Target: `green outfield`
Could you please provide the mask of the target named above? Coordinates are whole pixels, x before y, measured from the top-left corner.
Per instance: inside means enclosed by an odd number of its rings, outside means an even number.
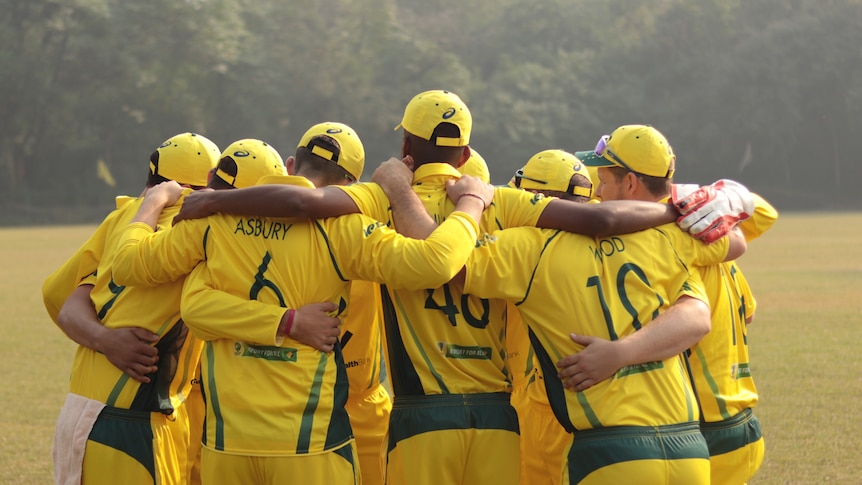
[[[768,235],[752,243],[740,263],[758,300],[757,313],[749,331],[753,373],[762,399],[756,409],[767,442],[766,460],[751,484],[862,483],[862,462],[857,455],[862,441],[862,413],[856,403],[862,401],[862,353],[857,351],[862,335],[862,213],[817,213],[813,214],[783,214]],[[45,277],[60,264],[92,233],[94,226],[64,227],[0,229],[0,259],[3,269],[1,305],[6,309],[0,326],[3,355],[0,359],[0,374],[5,376],[0,388],[0,484],[52,484],[51,447],[55,419],[63,401],[75,346],[52,324],[42,304],[40,288]]]

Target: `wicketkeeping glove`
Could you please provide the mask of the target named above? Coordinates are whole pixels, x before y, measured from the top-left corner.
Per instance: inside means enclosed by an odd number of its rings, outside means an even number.
[[[671,200],[682,215],[676,220],[680,228],[687,231],[692,235],[708,244],[718,240],[729,232],[737,223],[750,217],[754,210],[754,200],[747,188],[735,181],[723,179],[711,185],[694,190],[688,185],[673,185]]]

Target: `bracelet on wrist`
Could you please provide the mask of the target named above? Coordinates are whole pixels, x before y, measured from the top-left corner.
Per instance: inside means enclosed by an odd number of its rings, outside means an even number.
[[[296,311],[293,309],[289,309],[287,313],[287,318],[284,322],[283,328],[279,327],[279,334],[283,336],[289,336],[294,320]]]
[[[458,197],[459,203],[461,199],[466,196],[473,197],[481,201],[483,205],[483,209],[486,209],[488,205],[484,199],[484,198],[478,195],[479,194],[469,193],[465,193]]]

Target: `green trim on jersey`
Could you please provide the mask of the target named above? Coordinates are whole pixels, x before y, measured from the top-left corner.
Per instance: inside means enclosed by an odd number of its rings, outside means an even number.
[[[435,431],[445,431],[459,429],[494,429],[519,433],[517,414],[509,402],[510,394],[506,393],[444,394],[403,397],[396,396],[393,405],[391,422],[396,425],[389,428],[388,450],[392,451],[399,442],[423,433]],[[402,419],[410,422],[412,426],[398,426]]]
[[[202,239],[203,255],[203,260],[208,262],[207,245],[210,233],[211,226],[207,226]]]
[[[562,232],[558,230],[551,235],[545,242],[538,258],[537,257],[536,265],[533,270],[532,275],[527,285],[527,288],[523,298],[519,301],[514,303],[516,307],[519,306],[526,301],[529,296],[535,276],[537,270],[545,251],[550,243]]]
[[[579,483],[591,473],[604,467],[619,463],[640,460],[656,460],[672,462],[676,460],[695,459],[710,459],[705,440],[699,431],[697,423],[684,423],[680,424],[651,427],[626,426],[602,428],[575,432],[573,442],[568,454],[568,466],[570,483]]]
[[[125,372],[117,381],[105,402],[109,406],[114,406],[122,391],[131,378]],[[179,322],[179,311],[169,316],[155,332],[161,338],[165,336],[165,332],[170,326]],[[150,384],[140,384],[133,402],[131,408],[138,411],[154,411],[150,409],[137,409],[136,404],[140,404],[137,399],[148,386],[155,386],[155,379],[151,379]],[[106,307],[113,304],[116,299],[112,299],[110,303]]]
[[[298,454],[308,453],[312,435],[313,426],[315,411],[320,401],[320,393],[323,381],[323,377],[326,369],[326,365],[328,358],[325,352],[321,352],[319,358],[318,364],[303,414],[297,440],[296,450]]]
[[[735,451],[757,441],[763,437],[759,421],[749,407],[733,417],[723,421],[710,423],[700,423],[701,432],[706,439],[709,450],[711,456],[719,455]]]
[[[334,388],[333,407],[325,442],[325,449],[329,449],[345,441],[344,436],[353,436],[348,414],[345,407],[347,401],[349,397],[349,380],[346,367],[344,363],[343,350],[341,345],[338,342],[334,347],[333,351],[335,355],[336,375],[336,382]],[[351,459],[351,463],[356,463]]]
[[[391,366],[398,372],[391,372],[390,376],[394,394],[404,396],[417,396],[425,394],[421,381],[403,343],[397,313],[386,285],[381,285],[381,301],[385,334],[386,334],[387,348]]]
[[[701,371],[704,379],[709,386],[718,407],[720,413],[723,419],[728,419],[732,416],[728,413],[725,400],[721,395],[719,391],[718,385],[714,378],[709,371],[708,360],[701,347],[695,346],[694,350],[701,365]]]
[[[323,238],[326,244],[327,250],[331,260],[333,266],[339,278],[343,281],[348,281],[344,276],[341,271],[339,267],[331,246],[331,242],[328,235],[324,229],[321,225],[319,221],[315,220],[314,223],[319,232]]]
[[[98,416],[87,439],[99,443],[124,453],[142,465],[155,481],[155,460],[153,448],[154,437],[149,412],[135,411],[111,407],[105,407]]]
[[[218,451],[224,451],[224,421],[219,401],[216,381],[214,377],[215,358],[213,349],[213,345],[210,340],[205,343],[205,351],[207,358],[207,367],[208,373],[207,386],[210,390],[209,397],[209,403],[213,410],[213,414],[215,418],[215,430],[216,434],[214,448]],[[206,431],[206,427],[204,427],[203,441],[207,442]]]
[[[682,380],[689,380],[690,386],[684,386],[684,392],[688,419],[693,421],[699,419],[695,417],[695,408],[697,409],[698,417],[702,416],[701,405],[698,397],[694,389],[694,382],[691,380],[690,365],[683,353],[676,357],[681,360],[681,364],[679,370]]]
[[[528,334],[530,342],[543,374],[546,377],[543,379],[549,404],[556,418],[567,432],[571,433],[577,429],[569,418],[565,390],[560,379],[556,377],[558,372],[554,362],[550,357],[548,353],[535,333],[532,327],[528,327]],[[590,422],[597,421],[591,410],[587,407],[585,411],[588,415]],[[583,392],[578,392],[579,403],[583,395]]]

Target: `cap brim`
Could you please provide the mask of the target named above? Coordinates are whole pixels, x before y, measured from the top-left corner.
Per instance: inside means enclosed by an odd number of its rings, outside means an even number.
[[[595,151],[581,151],[579,152],[575,152],[574,154],[584,165],[594,167],[611,167],[616,166],[613,162],[601,156],[597,155]]]

